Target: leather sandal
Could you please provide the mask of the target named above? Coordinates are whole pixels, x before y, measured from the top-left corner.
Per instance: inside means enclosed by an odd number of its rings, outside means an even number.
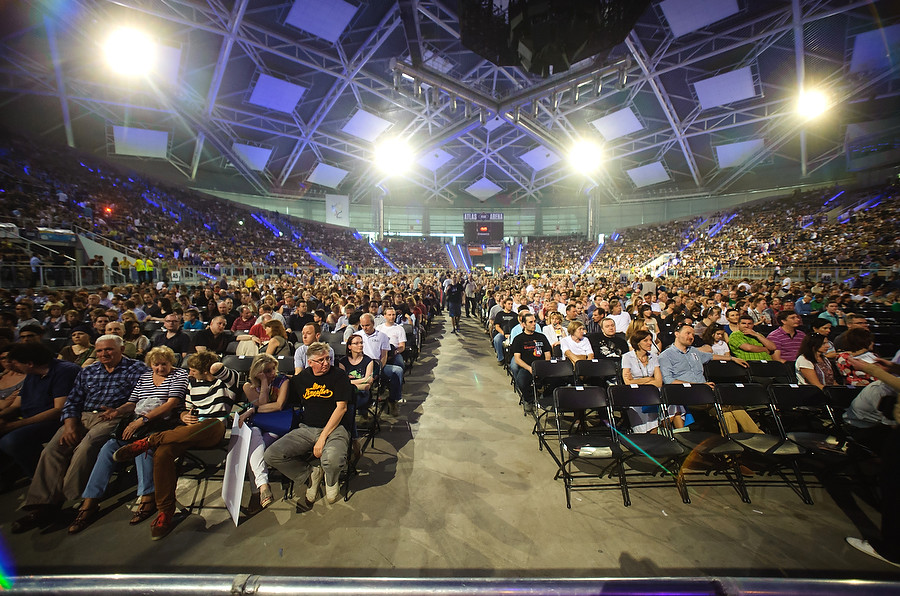
[[[270,488],[260,489],[260,505],[261,509],[264,509],[271,505],[274,501],[274,497],[272,492]]]
[[[85,509],[79,509],[75,519],[68,528],[68,534],[72,535],[80,532],[90,525],[98,517],[99,507],[93,507]]]
[[[157,511],[157,507],[155,501],[142,501],[130,520],[129,525],[136,525],[152,517]]]

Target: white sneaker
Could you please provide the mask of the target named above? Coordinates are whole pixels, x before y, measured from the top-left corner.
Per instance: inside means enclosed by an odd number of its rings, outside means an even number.
[[[856,549],[866,554],[896,567],[900,567],[900,564],[889,560],[880,555],[868,541],[853,537],[846,537],[845,539],[847,543]]]
[[[320,465],[314,468],[310,476],[310,485],[306,492],[306,500],[311,503],[315,502],[319,493],[319,486],[323,483],[324,475],[324,471]]]
[[[337,502],[341,497],[340,492],[340,486],[339,482],[336,482],[332,485],[325,485],[325,491],[326,499],[329,504],[333,504]]]

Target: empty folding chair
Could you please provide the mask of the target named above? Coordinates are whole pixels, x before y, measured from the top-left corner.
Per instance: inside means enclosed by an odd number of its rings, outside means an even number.
[[[623,433],[611,425],[621,447],[626,453],[623,457],[623,463],[635,463],[646,469],[642,471],[635,465],[628,466],[639,476],[649,476],[655,478],[660,474],[671,476],[684,503],[691,503],[682,477],[670,464],[675,460],[680,460],[686,450],[669,435],[663,426],[658,433]],[[658,388],[652,385],[614,385],[607,388],[612,408],[623,410],[623,421],[628,419],[624,412],[629,408],[655,406],[661,419],[666,417],[666,411]],[[623,469],[621,478],[626,507],[630,505],[630,499],[628,495],[628,471]],[[641,486],[669,486],[670,480],[641,481]]]
[[[784,363],[772,360],[759,360],[757,361],[748,361],[750,375],[752,382],[767,386],[776,383],[786,384],[796,382],[796,372],[792,369],[788,369]]]
[[[768,390],[778,409],[779,419],[786,437],[802,446],[812,454],[845,457],[846,437],[837,423],[824,392],[815,386],[791,384],[776,384],[768,386]]]
[[[749,382],[749,378],[748,369],[733,361],[717,360],[712,360],[704,365],[704,374],[706,379],[711,382],[718,383],[745,383]]]
[[[685,473],[686,464],[701,462],[710,466],[706,473],[723,473],[745,503],[750,503],[740,466],[740,458],[744,451],[743,447],[732,439],[726,438],[723,422],[717,414],[715,418],[719,432],[714,432],[686,429],[673,435],[676,441],[689,451],[682,463],[682,473]],[[662,402],[668,406],[681,406],[685,408],[698,408],[711,409],[717,413],[715,393],[707,384],[694,384],[688,385],[670,384],[662,386]]]
[[[595,386],[563,386],[553,390],[553,409],[557,412],[556,427],[559,455],[548,444],[548,450],[558,467],[555,479],[561,478],[564,483],[567,508],[571,508],[571,491],[619,487],[626,506],[631,505],[624,477],[622,459],[623,453],[616,440],[608,428],[598,427],[591,432],[582,427],[576,435],[564,431],[561,420],[565,414],[574,414],[587,410],[603,410],[611,418],[611,412],[605,390]],[[606,476],[611,478],[614,473],[617,479],[614,483],[601,481]]]
[[[241,377],[242,381],[246,381],[254,356],[249,356],[227,355],[222,360],[223,365],[239,373]]]
[[[616,360],[610,359],[594,359],[592,360],[580,360],[575,363],[575,373],[576,381],[584,385],[593,385],[604,387],[617,383],[619,378],[619,367]]]
[[[290,376],[294,375],[294,362],[293,357],[281,355],[276,357],[278,364],[277,370],[279,374],[284,374]]]
[[[765,471],[778,474],[785,483],[800,496],[804,503],[813,504],[811,497],[797,461],[807,454],[807,450],[785,436],[771,397],[764,386],[754,384],[737,384],[729,387],[717,386],[715,390],[720,406],[743,408],[758,406],[766,408],[775,422],[778,434],[733,432],[725,431],[727,436],[741,445],[755,459],[765,465]],[[785,467],[791,467],[796,479],[796,487],[783,472]],[[759,480],[752,483],[761,483]]]

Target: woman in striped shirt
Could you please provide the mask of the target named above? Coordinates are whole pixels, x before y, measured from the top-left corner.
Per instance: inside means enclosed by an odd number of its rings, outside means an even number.
[[[145,363],[152,368],[140,377],[128,401],[116,410],[116,417],[132,420],[122,430],[120,437],[112,438],[102,447],[82,496],[83,501],[76,517],[68,530],[71,535],[80,532],[96,519],[99,511],[99,502],[116,467],[113,456],[117,450],[138,436],[145,436],[154,430],[173,427],[176,421],[174,411],[181,405],[188,390],[188,373],[182,369],[175,368],[176,360],[175,354],[167,347],[158,347],[151,350],[145,358]],[[156,510],[154,497],[153,462],[151,454],[144,454],[136,459],[138,482],[139,507],[130,521],[132,525],[139,523],[150,517]]]

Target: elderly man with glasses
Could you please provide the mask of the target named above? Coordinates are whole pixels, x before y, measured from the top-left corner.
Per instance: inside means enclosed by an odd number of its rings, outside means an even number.
[[[330,363],[328,344],[316,342],[307,347],[307,368],[292,378],[289,387],[289,399],[303,406],[303,423],[276,441],[266,449],[264,457],[266,463],[294,481],[296,487],[305,485],[307,489],[296,501],[296,509],[298,513],[310,510],[320,493],[320,488],[324,480],[326,500],[333,504],[340,498],[338,477],[346,465],[350,434],[341,424],[353,392],[353,387],[346,372]],[[310,454],[321,463],[313,468],[310,463]]]

